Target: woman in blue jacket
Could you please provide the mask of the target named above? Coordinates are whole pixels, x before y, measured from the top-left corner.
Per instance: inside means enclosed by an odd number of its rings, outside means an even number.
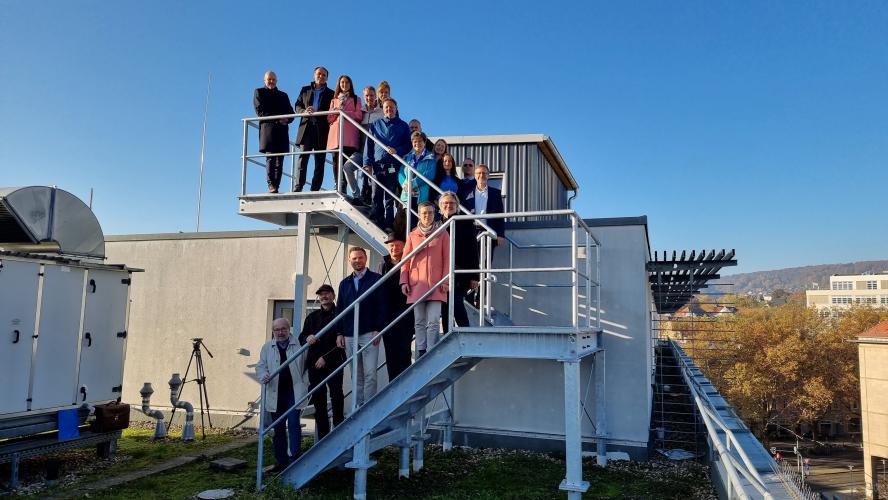
[[[407,163],[431,182],[435,177],[437,160],[434,153],[426,149],[426,135],[421,132],[415,132],[410,135],[413,149],[403,158]],[[411,205],[415,207],[424,202],[429,201],[431,197],[437,195],[436,190],[433,196],[428,184],[416,175],[412,175],[410,188],[415,199]],[[399,182],[403,188],[401,196],[401,201],[406,203],[408,199],[407,170],[402,166],[399,173]]]

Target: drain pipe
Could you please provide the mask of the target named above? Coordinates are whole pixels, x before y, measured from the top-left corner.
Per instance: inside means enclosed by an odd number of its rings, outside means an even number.
[[[568,209],[572,209],[572,203],[574,200],[578,195],[579,188],[573,190],[573,194],[569,197],[567,201],[567,205]]]
[[[156,419],[155,432],[153,439],[157,440],[166,439],[166,430],[164,424],[164,414],[158,409],[152,410],[150,407],[150,398],[154,392],[151,383],[145,382],[142,389],[140,391],[142,398],[142,406],[141,411],[148,416]]]
[[[195,440],[195,436],[193,426],[194,413],[192,404],[178,400],[178,394],[183,382],[180,377],[179,373],[174,373],[170,379],[169,384],[171,391],[171,397],[170,401],[174,408],[180,408],[186,410],[186,419],[181,438],[184,441],[191,441]]]

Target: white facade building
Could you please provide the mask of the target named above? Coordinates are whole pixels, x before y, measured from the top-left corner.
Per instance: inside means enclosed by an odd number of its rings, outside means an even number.
[[[830,277],[828,290],[806,290],[806,303],[808,307],[816,307],[821,314],[825,314],[830,311],[838,311],[849,308],[854,304],[863,305],[888,307],[888,272],[854,275],[834,275]]]

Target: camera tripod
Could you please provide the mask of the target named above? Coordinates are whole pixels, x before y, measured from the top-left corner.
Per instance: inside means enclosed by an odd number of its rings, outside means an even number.
[[[202,338],[192,338],[192,349],[191,356],[187,365],[177,397],[180,397],[186,383],[191,382],[196,382],[198,386],[202,438],[205,439],[204,422],[204,414],[206,409],[206,418],[209,424],[210,428],[213,428],[206,386],[206,379],[202,357],[201,346],[212,359],[213,355],[205,345]],[[197,376],[192,380],[188,381],[188,376],[192,363],[196,360],[196,368]],[[172,409],[168,431],[172,424],[177,407]]]

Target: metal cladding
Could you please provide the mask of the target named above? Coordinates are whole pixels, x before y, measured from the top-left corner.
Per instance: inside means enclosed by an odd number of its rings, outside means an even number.
[[[503,193],[506,212],[555,210],[568,208],[568,191],[573,191],[577,189],[572,176],[560,160],[560,156],[549,139],[542,136],[527,136],[527,142],[512,142],[523,136],[495,136],[475,138],[443,137],[448,143],[448,149],[459,166],[465,158],[472,158],[476,164],[483,163],[489,166],[492,175],[491,183],[496,185],[496,173],[504,173]],[[464,139],[472,139],[470,143]]]
[[[15,188],[0,188],[0,245],[10,250],[21,249],[32,252],[49,252],[101,259],[105,257],[104,237],[100,224],[91,209],[77,197],[66,191],[54,187],[38,186]]]

